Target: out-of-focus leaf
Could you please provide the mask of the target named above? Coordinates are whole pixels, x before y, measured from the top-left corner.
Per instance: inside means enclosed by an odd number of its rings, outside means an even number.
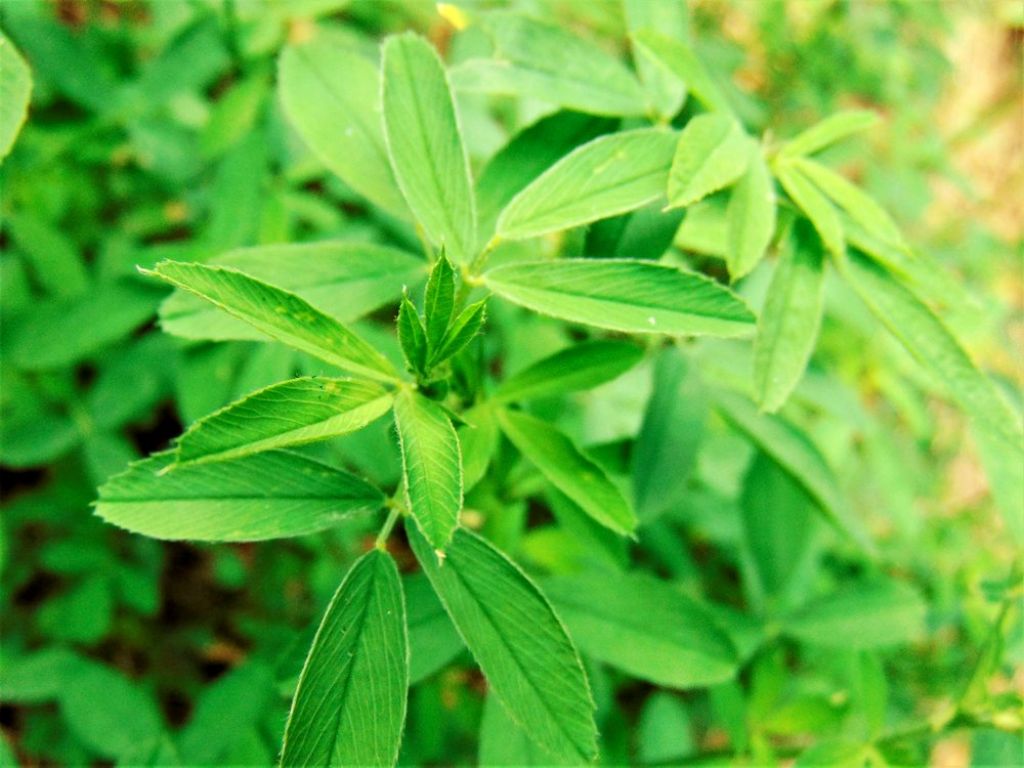
[[[668,179],[668,199],[670,207],[685,207],[699,201],[708,195],[731,184],[743,175],[756,148],[755,144],[743,131],[739,124],[727,115],[712,113],[697,116],[688,122],[680,135]]]
[[[780,154],[786,157],[793,157],[812,154],[855,133],[871,128],[880,121],[876,113],[865,110],[850,110],[837,113],[830,116],[799,134],[784,145]]]
[[[845,239],[841,220],[837,211],[830,201],[807,177],[794,161],[776,163],[775,168],[776,176],[786,192],[811,222],[829,251],[839,260],[845,256]]]
[[[594,340],[576,344],[547,357],[514,374],[501,382],[490,398],[491,402],[508,402],[541,398],[590,389],[616,378],[637,364],[643,358],[643,349],[629,342],[609,340]]]
[[[774,413],[784,404],[802,376],[815,346],[824,306],[824,265],[819,241],[813,232],[803,231],[799,221],[790,241],[779,258],[758,323],[758,332],[754,345],[754,388],[761,410]]]
[[[733,678],[737,667],[735,652],[729,640],[714,624],[700,606],[666,583],[640,574],[605,574],[594,572],[544,580],[543,586],[584,653],[657,685],[682,689],[707,686]]]
[[[32,86],[31,72],[24,60],[8,38],[0,32],[0,101],[5,105],[0,116],[0,161],[8,154],[26,118]]]
[[[748,167],[731,193],[727,210],[728,244],[726,256],[730,279],[734,282],[749,273],[758,265],[770,243],[775,230],[776,220],[776,196],[771,174],[760,150],[754,150],[751,155]]]
[[[452,70],[452,80],[457,90],[516,95],[547,101],[569,109],[605,115],[642,115],[645,111],[645,99],[640,84],[632,73],[618,61],[590,42],[560,27],[511,12],[496,12],[488,15],[485,23],[494,40],[496,59],[471,59]]]

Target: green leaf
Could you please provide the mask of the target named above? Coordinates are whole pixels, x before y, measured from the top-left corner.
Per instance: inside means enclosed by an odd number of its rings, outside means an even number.
[[[770,172],[761,151],[756,150],[751,153],[750,161],[746,171],[732,191],[726,213],[728,232],[726,259],[731,281],[735,281],[751,272],[761,260],[772,239],[776,225],[776,193]]]
[[[26,118],[32,87],[31,73],[26,63],[9,39],[0,31],[0,103],[5,104],[0,114],[0,160],[7,156]]]
[[[618,488],[611,481],[600,466],[574,445],[568,437],[542,420],[521,412],[504,410],[497,413],[502,430],[513,444],[541,473],[553,485],[578,505],[595,520],[610,529],[624,535],[631,533],[636,526],[635,514]]]
[[[423,572],[403,577],[403,588],[406,596],[410,657],[410,685],[415,685],[438,672],[455,659],[465,647],[461,639]]]
[[[326,529],[357,513],[379,510],[384,500],[380,491],[365,481],[346,472],[296,454],[283,451],[271,451],[225,462],[174,467],[172,452],[161,453],[132,464],[127,471],[110,479],[100,489],[95,513],[108,522],[131,531],[164,540],[233,541],[252,541],[303,535]]]
[[[566,29],[511,12],[494,12],[485,17],[485,25],[494,40],[495,59],[472,59],[452,69],[453,85],[461,91],[507,94],[537,99],[578,111],[606,115],[642,115],[646,110],[644,95],[638,80],[624,65],[588,40]]]
[[[886,211],[870,196],[842,176],[816,161],[805,159],[799,159],[793,162],[804,175],[846,212],[852,219],[865,229],[868,233],[900,248],[907,248],[898,227]]]
[[[743,301],[721,285],[701,275],[661,264],[626,260],[564,260],[517,263],[497,267],[484,275],[485,284],[500,296],[536,312],[566,320],[622,332],[646,334],[740,336],[753,330],[754,317]]]
[[[742,532],[746,546],[752,558],[758,586],[768,597],[779,597],[785,594],[807,553],[814,527],[815,502],[797,480],[774,460],[759,451],[745,476],[740,506],[743,524]]]
[[[328,439],[361,429],[391,409],[392,396],[379,384],[350,379],[308,377],[282,382],[258,391],[196,422],[179,438],[176,459],[179,465],[231,459],[263,451]]]
[[[810,604],[782,619],[783,632],[805,642],[826,647],[861,650],[887,647],[906,643],[923,636],[926,607],[919,593],[907,584],[890,580],[863,583],[840,591]]]
[[[684,207],[699,201],[708,195],[731,184],[743,175],[756,148],[755,144],[743,131],[739,124],[729,116],[721,114],[702,114],[690,120],[681,133],[669,173],[667,194],[670,207]]]
[[[285,46],[279,60],[278,91],[286,115],[301,137],[325,165],[348,185],[375,204],[403,218],[409,218],[409,212],[395,179],[389,162],[379,115],[381,110],[380,75],[375,63],[320,29],[311,40],[302,44]]]
[[[678,696],[665,692],[653,692],[645,701],[638,721],[638,755],[643,764],[675,764],[695,751],[692,735],[692,724],[685,704]]]
[[[475,202],[469,166],[444,66],[432,45],[414,32],[387,38],[382,50],[384,132],[393,170],[399,186],[411,210],[431,241],[444,248],[460,263],[466,263],[474,255],[476,219]]]
[[[479,737],[479,766],[505,766],[549,768],[553,765],[578,765],[578,761],[557,760],[534,743],[525,730],[512,719],[501,702],[493,695],[488,695],[484,701]]]
[[[614,379],[636,365],[643,358],[643,349],[629,342],[610,340],[591,340],[572,345],[531,365],[501,382],[490,398],[492,402],[509,402],[549,397],[577,391],[587,390]]]
[[[188,291],[241,319],[268,336],[344,369],[375,379],[390,381],[395,378],[394,368],[379,352],[355,334],[296,295],[259,281],[233,269],[169,261],[163,261],[151,271],[143,270],[144,274],[151,274]]]
[[[261,281],[294,293],[324,313],[343,323],[351,322],[401,296],[403,286],[420,283],[425,275],[425,261],[404,251],[374,244],[336,241],[328,242],[261,246],[230,251],[210,261],[211,266],[231,267]],[[178,290],[165,301],[160,312],[162,328],[167,332],[193,339],[221,340],[232,339],[261,340],[265,337],[247,323],[183,290]]]
[[[832,115],[799,134],[784,145],[780,153],[783,157],[795,157],[814,153],[853,134],[874,127],[880,120],[876,113],[864,110],[849,110]]]
[[[817,187],[806,177],[795,162],[784,162],[775,164],[776,176],[786,192],[793,201],[812,223],[826,247],[836,258],[841,259],[845,256],[845,238],[841,220],[836,209]]]
[[[599,137],[579,147],[553,165],[513,198],[501,213],[497,223],[497,235],[509,239],[523,239],[576,226],[632,210],[663,198],[677,138],[676,132],[658,128],[642,128]]]
[[[709,409],[707,396],[697,370],[677,349],[666,349],[658,356],[654,377],[654,389],[645,411],[642,424],[634,445],[632,460],[632,473],[635,505],[640,519],[646,522],[680,501],[686,492],[690,474],[696,462]]]
[[[909,290],[902,285],[880,266],[854,252],[841,266],[842,274],[873,313],[906,349],[917,362],[934,373],[949,394],[980,427],[1002,442],[1004,450],[1024,459],[1021,420],[1010,408],[993,384],[975,365],[957,340],[936,315]]]
[[[163,720],[156,702],[152,696],[114,669],[93,662],[79,661],[71,667],[62,687],[61,712],[69,730],[92,750],[106,758],[117,758],[128,755],[142,745],[155,746],[163,731]]]
[[[428,350],[432,356],[439,350],[451,321],[455,306],[455,278],[451,265],[443,252],[434,265],[426,286],[424,302],[425,331]]]
[[[486,318],[487,298],[468,306],[456,317],[449,328],[436,352],[429,360],[429,365],[436,365],[455,355],[467,346],[480,331]]]
[[[654,112],[664,119],[669,120],[681,109],[686,97],[686,86],[682,79],[646,48],[632,39],[634,59],[650,105]],[[646,0],[624,0],[623,5],[627,29],[630,34],[645,30],[659,32],[684,44],[688,35],[689,24],[688,11],[684,0],[669,0],[665,2],[650,2]]]
[[[479,242],[487,242],[494,233],[498,217],[513,197],[546,170],[575,148],[614,128],[616,124],[614,120],[570,112],[559,112],[539,120],[521,131],[491,158],[479,177],[476,190],[479,224]]]
[[[397,332],[402,351],[409,370],[421,376],[426,374],[427,366],[427,343],[426,332],[421,318],[409,297],[405,294],[400,304],[397,322]]]
[[[811,496],[826,519],[840,530],[852,536],[859,544],[870,552],[873,547],[849,507],[833,472],[818,449],[805,434],[797,430],[793,425],[779,417],[759,412],[750,400],[738,394],[719,389],[712,392],[714,405],[723,417],[771,457],[800,483]]]
[[[157,306],[167,290],[135,279],[119,279],[100,283],[83,295],[39,302],[31,313],[23,314],[4,327],[6,359],[22,370],[35,371],[63,367],[92,357],[108,346],[125,337],[154,317]]]
[[[642,30],[632,35],[633,45],[641,47],[647,51],[647,55],[658,60],[685,83],[688,91],[709,110],[727,113],[732,112],[727,99],[719,85],[689,44],[681,42],[654,30]]]
[[[737,669],[735,652],[728,638],[717,629],[708,614],[696,603],[667,583],[640,573],[595,572],[554,578],[543,581],[543,587],[584,653],[642,680],[671,688],[686,689],[710,685],[732,679]]]
[[[286,727],[281,758],[281,766],[394,766],[397,760],[405,718],[409,671],[409,658],[404,599],[399,573],[391,556],[375,548],[355,562],[329,604],[302,671]]]
[[[823,312],[824,290],[824,265],[818,240],[813,232],[804,231],[798,221],[796,230],[779,258],[758,323],[758,333],[754,345],[754,387],[757,401],[763,411],[774,412],[782,407],[802,376],[815,346]]]
[[[401,446],[407,501],[412,515],[435,549],[444,550],[457,526],[463,498],[461,455],[457,435],[448,416],[440,405],[413,391],[403,390],[396,396],[394,406],[396,425]]]
[[[466,530],[458,528],[441,564],[427,541],[413,528],[406,529],[413,551],[458,630],[486,676],[490,692],[504,706],[512,720],[551,756],[578,764],[592,761],[597,756],[596,731],[593,716],[594,706],[579,656],[544,596],[522,570],[487,541]]]

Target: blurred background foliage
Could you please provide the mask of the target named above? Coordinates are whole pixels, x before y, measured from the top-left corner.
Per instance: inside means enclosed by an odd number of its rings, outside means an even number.
[[[166,258],[201,260],[237,246],[336,238],[416,245],[415,234],[350,191],[311,154],[284,120],[274,89],[277,52],[320,25],[372,52],[382,34],[411,27],[428,35],[453,63],[480,48],[471,19],[486,4],[328,0],[3,0],[0,24],[31,67],[34,85],[28,122],[2,166],[0,393],[2,428],[0,764],[273,764],[289,700],[318,615],[367,534],[356,525],[292,541],[214,547],[159,543],[103,525],[89,513],[96,485],[135,458],[167,445],[191,421],[249,391],[301,370],[306,362],[278,345],[187,343],[158,331],[154,313],[168,291],[138,277],[134,268]],[[895,763],[1019,765],[1024,644],[1012,565],[1020,553],[999,513],[962,416],[934,396],[936,387],[840,286],[829,285],[827,315],[812,366],[789,411],[822,447],[879,547],[881,568],[916,583],[927,601],[926,635],[897,651],[863,653],[838,647],[808,650],[780,640],[759,652],[736,683],[680,696],[591,664],[605,764],[671,764],[719,756],[763,763],[896,722],[880,756]],[[828,160],[886,204],[914,243],[948,274],[942,317],[1020,407],[1024,326],[1021,67],[1024,14],[1018,2],[934,2],[920,0],[699,0],[690,3],[690,33],[699,54],[730,86],[729,97],[751,131],[786,138],[840,108],[866,107],[882,113],[885,126],[830,150]],[[742,609],[755,603],[740,526],[744,475],[756,452],[722,423],[712,419],[696,448],[686,504],[647,527],[633,558],[687,590]],[[485,687],[466,654],[455,647],[413,688],[403,762],[456,765],[474,761]],[[558,572],[602,547],[581,546],[557,508],[529,528],[536,509],[487,495],[487,485],[472,500],[466,517],[532,570]],[[648,365],[594,392],[550,405],[584,442],[610,457],[639,429],[654,375]],[[548,106],[469,94],[459,102],[475,170]],[[624,20],[619,2],[521,0],[512,6],[552,17],[625,56]],[[819,594],[870,568],[829,533],[811,526],[812,552],[789,591]],[[504,340],[502,366],[512,371],[567,343],[562,327],[542,319],[513,323],[495,311],[491,329]],[[715,198],[687,212],[674,244],[694,264],[720,275]],[[345,461],[381,483],[394,483],[398,465],[381,424],[335,448]],[[408,575],[412,618],[433,632],[451,632],[416,575]],[[703,373],[729,377],[729,346],[698,348]],[[934,737],[929,728],[958,700],[973,702],[969,720]],[[500,529],[485,512],[507,502],[521,506]],[[741,288],[755,304],[767,281],[756,272]],[[841,754],[825,751],[805,761],[836,765]]]

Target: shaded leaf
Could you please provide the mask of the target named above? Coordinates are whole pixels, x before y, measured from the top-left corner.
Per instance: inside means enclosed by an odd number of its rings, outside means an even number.
[[[636,526],[635,514],[622,494],[606,475],[603,469],[578,448],[563,433],[541,420],[520,411],[498,411],[498,419],[503,432],[521,453],[557,488],[599,523],[621,534],[630,534]]]
[[[584,653],[641,679],[663,686],[684,689],[706,686],[732,679],[737,669],[735,652],[728,638],[717,629],[707,613],[696,603],[667,583],[639,573],[592,573],[555,577],[544,581],[543,586]]]
[[[643,358],[643,349],[629,342],[609,340],[591,340],[572,345],[529,366],[501,382],[490,398],[491,402],[508,402],[549,397],[593,388],[616,378],[637,364]]]
[[[464,529],[457,529],[442,564],[427,541],[412,527],[407,530],[413,551],[458,630],[486,676],[491,694],[503,705],[511,718],[530,738],[553,757],[578,764],[592,761],[597,751],[592,699],[579,656],[544,596],[522,570],[487,541]]]

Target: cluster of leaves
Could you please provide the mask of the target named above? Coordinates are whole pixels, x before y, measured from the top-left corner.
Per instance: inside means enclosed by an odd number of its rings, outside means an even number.
[[[969,725],[991,752],[1013,748],[1019,697],[988,690],[1019,617],[1020,573],[982,559],[980,569],[1004,568],[974,622],[972,672],[949,675],[943,705],[922,710],[911,689],[890,687],[891,647],[918,643],[941,621],[920,588],[930,564],[887,545],[854,473],[890,461],[891,423],[866,411],[843,376],[808,364],[867,328],[885,327],[927,391],[951,400],[967,415],[1008,532],[1022,538],[1021,416],[932,309],[961,297],[928,257],[912,249],[881,204],[829,165],[829,152],[879,122],[869,110],[837,111],[785,141],[757,137],[740,93],[703,55],[682,2],[597,3],[583,26],[628,46],[634,67],[569,26],[553,4],[546,19],[511,9],[442,6],[449,64],[422,34],[388,30],[439,24],[432,8],[353,3],[320,0],[254,6],[151,4],[144,19],[70,33],[42,3],[13,8],[2,20],[34,71],[0,38],[5,93],[24,104],[35,79],[37,107],[3,172],[83,173],[82,189],[18,179],[4,223],[15,252],[4,260],[4,465],[53,465],[61,480],[11,506],[26,521],[43,505],[64,510],[39,562],[64,578],[34,632],[84,647],[122,635],[98,657],[111,659],[162,627],[154,540],[238,543],[210,550],[220,584],[280,594],[228,631],[257,639],[247,661],[201,692],[183,730],[172,732],[146,688],[64,646],[41,649],[31,633],[4,648],[4,702],[57,705],[73,735],[58,738],[68,763],[94,755],[134,764],[272,763],[290,700],[280,759],[284,765],[430,762],[477,750],[481,764],[657,763],[720,757],[766,762],[796,754],[804,764],[914,762],[936,734]],[[278,543],[251,550],[245,543],[296,536],[303,582],[326,607],[316,632],[292,639],[294,577]],[[187,428],[169,448],[123,466],[150,447],[154,410],[172,398]],[[146,649],[147,667],[160,667],[183,641],[175,635]],[[80,512],[94,484],[98,517],[140,536],[124,537]],[[9,110],[0,148],[12,144],[24,111]],[[12,580],[29,593],[36,563],[24,558]],[[134,333],[159,310],[165,333]],[[87,192],[95,182],[110,186],[104,208]],[[465,672],[478,667],[487,683],[484,697]],[[168,188],[187,199],[168,206]]]

